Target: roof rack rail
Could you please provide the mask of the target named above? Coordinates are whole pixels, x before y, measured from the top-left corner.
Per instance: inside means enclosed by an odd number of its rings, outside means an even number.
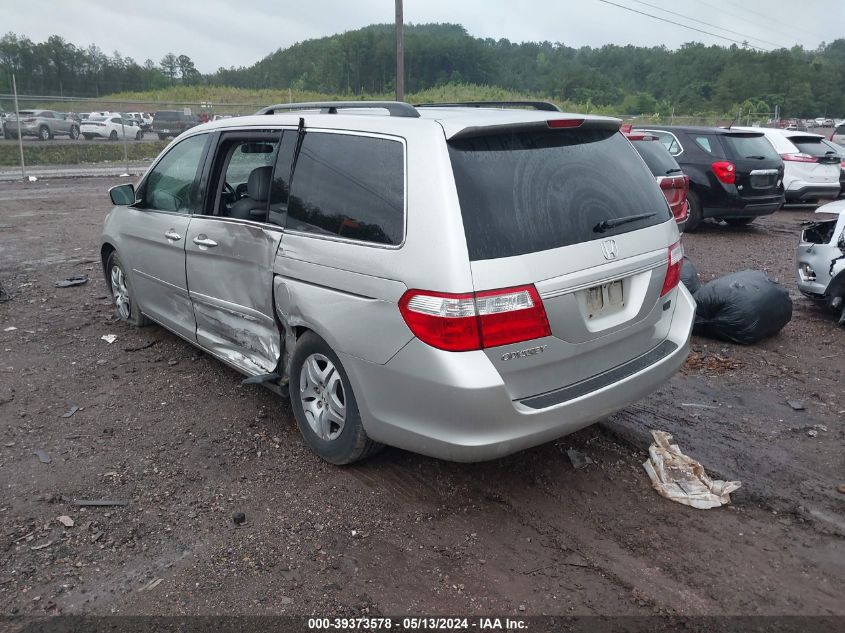
[[[539,101],[518,101],[478,101],[456,102],[430,103],[415,104],[414,108],[427,107],[475,107],[479,108],[484,107],[530,107],[540,111],[561,112],[557,106],[549,102]]]
[[[393,101],[329,101],[325,102],[306,102],[270,105],[259,110],[256,114],[273,114],[282,112],[319,109],[322,114],[337,114],[338,109],[367,109],[378,108],[387,110],[390,116],[416,118],[420,116],[416,109],[408,103]]]

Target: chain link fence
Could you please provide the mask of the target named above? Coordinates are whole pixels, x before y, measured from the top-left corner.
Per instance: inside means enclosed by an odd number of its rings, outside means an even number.
[[[18,95],[17,108],[13,94],[0,94],[0,121],[2,125],[0,136],[0,179],[25,178],[45,173],[66,175],[140,173],[180,131],[190,126],[219,118],[252,114],[267,103],[223,103],[203,102],[120,100],[30,95]],[[152,125],[155,113],[167,111],[171,125],[166,128]],[[85,122],[103,123],[95,127]]]
[[[140,174],[182,128],[184,123],[165,134],[159,134],[151,123],[157,112],[169,111],[173,117],[195,124],[220,118],[251,114],[269,104],[256,102],[226,103],[205,102],[122,100],[35,95],[18,95],[17,108],[25,129],[19,140],[14,95],[0,93],[0,118],[3,122],[3,132],[0,136],[0,179],[11,180],[41,173],[75,175],[90,173]],[[788,123],[810,131],[824,133],[825,129],[812,129],[811,122],[778,119],[778,112],[740,111],[732,117],[718,114],[689,116],[673,115],[617,115],[626,123],[636,125],[691,125],[708,127],[737,125],[767,127],[785,127]],[[109,134],[87,135],[84,121],[99,116],[122,121],[118,129],[109,124]],[[40,120],[38,115],[43,109],[52,112],[53,120]]]

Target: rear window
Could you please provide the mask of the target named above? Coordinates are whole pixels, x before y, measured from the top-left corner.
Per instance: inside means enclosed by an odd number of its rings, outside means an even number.
[[[658,177],[681,173],[681,170],[674,158],[672,157],[661,142],[654,140],[644,140],[631,143],[646,163],[653,175]]]
[[[616,131],[572,130],[573,131],[491,135],[450,141],[449,150],[460,203],[470,260],[481,260],[515,256],[600,239],[658,224],[671,219],[665,198],[629,142]],[[653,212],[651,217],[626,224],[598,233],[594,229],[600,221]]]
[[[163,120],[172,121],[178,120],[182,117],[182,113],[175,111],[159,111],[154,115],[154,119],[159,121]]]
[[[401,142],[388,139],[350,135],[312,132],[306,134],[297,158],[291,185],[287,226],[292,229],[318,234],[381,244],[397,245],[402,242],[404,233],[404,149]]]
[[[780,157],[770,142],[762,135],[741,135],[731,134],[722,136],[723,144],[727,147],[729,152],[737,159],[749,158],[768,159],[777,159]]]
[[[837,126],[834,133],[837,135],[845,135],[845,124],[839,124],[841,125]]]
[[[823,139],[815,137],[793,137],[789,139],[797,148],[800,152],[814,156],[824,156],[831,153],[831,149],[822,143]]]

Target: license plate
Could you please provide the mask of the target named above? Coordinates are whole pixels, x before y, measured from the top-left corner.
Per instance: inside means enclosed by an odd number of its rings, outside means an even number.
[[[591,287],[586,290],[586,303],[590,319],[600,314],[624,306],[623,285],[622,280],[615,281]]]
[[[776,179],[776,175],[752,175],[750,179],[750,183],[753,188],[760,189],[772,187],[775,185]]]

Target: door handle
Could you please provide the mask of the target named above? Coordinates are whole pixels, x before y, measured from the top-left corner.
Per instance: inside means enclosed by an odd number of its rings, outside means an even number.
[[[207,238],[203,233],[192,239],[192,242],[201,247],[216,247],[218,243],[211,239]]]
[[[173,241],[178,241],[182,239],[182,236],[177,233],[172,229],[169,229],[164,235],[168,240]]]

